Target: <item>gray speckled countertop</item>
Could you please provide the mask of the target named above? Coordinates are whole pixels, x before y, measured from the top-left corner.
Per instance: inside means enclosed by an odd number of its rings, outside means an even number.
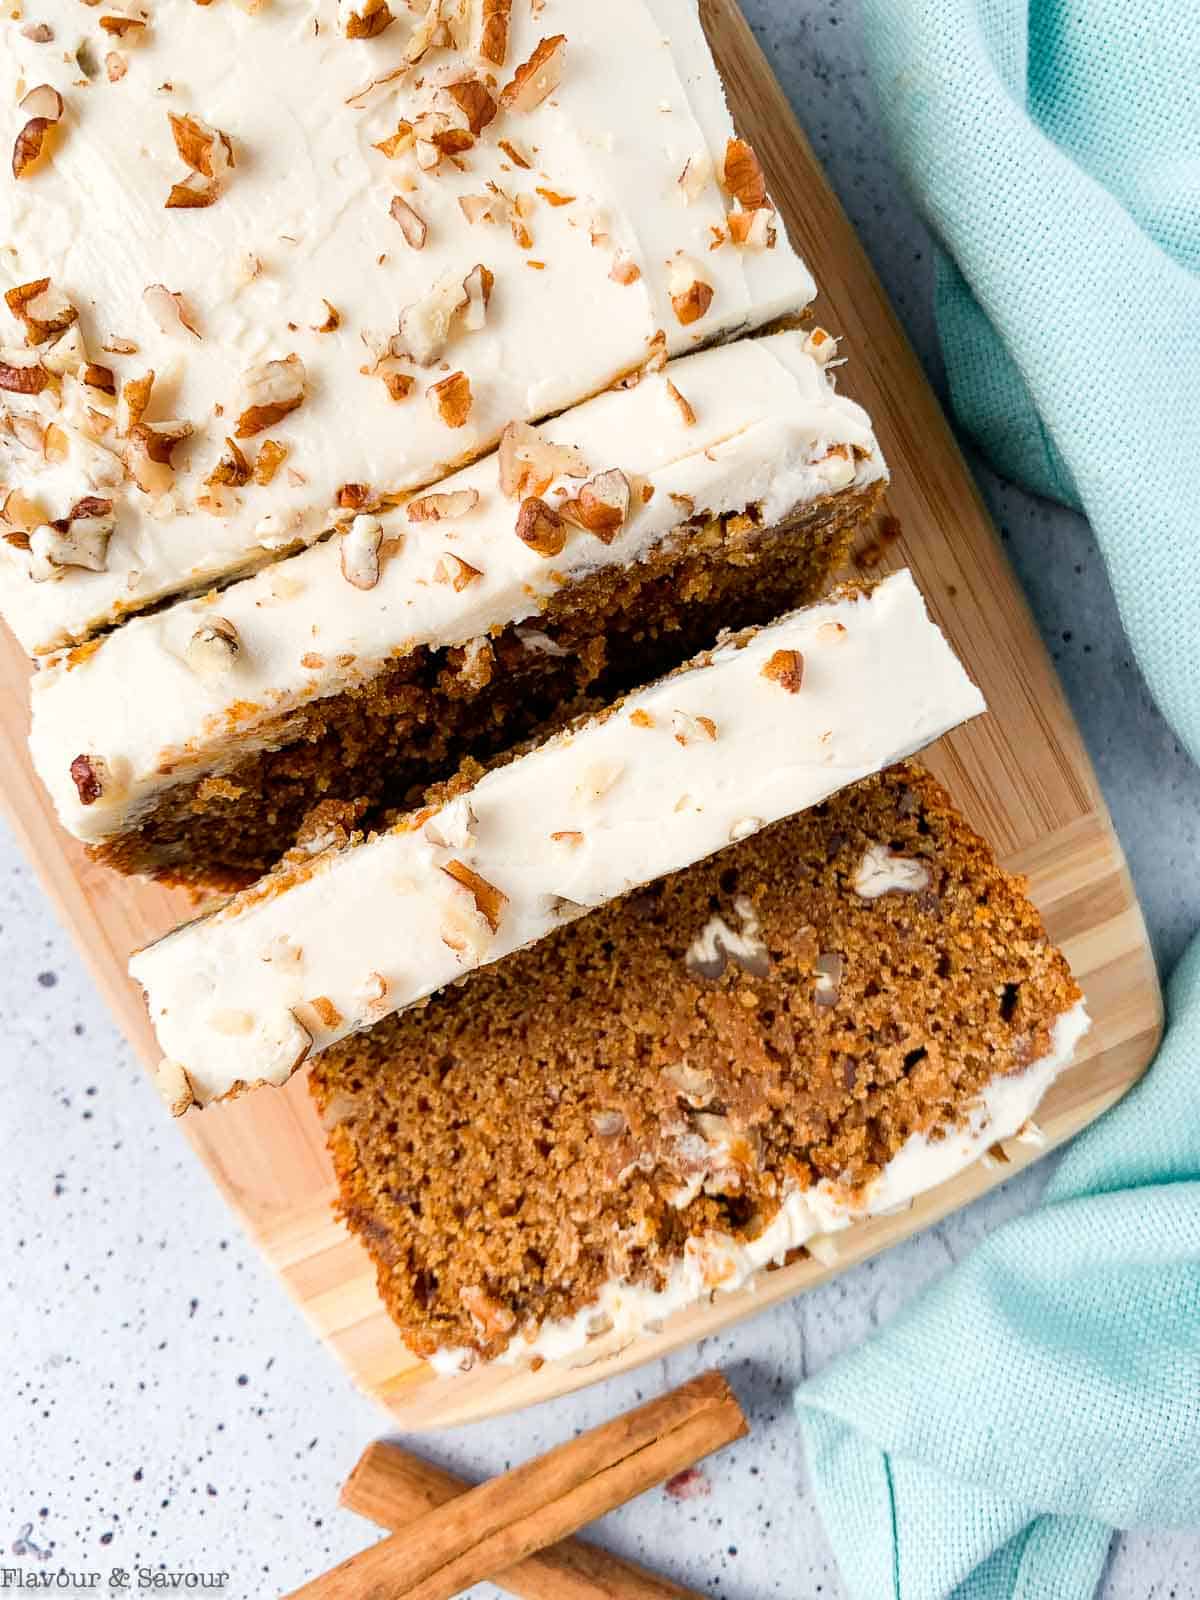
[[[12,842],[0,828],[0,1150],[0,1277],[5,1335],[0,1352],[0,1565],[110,1572],[116,1566],[227,1573],[230,1600],[267,1600],[369,1541],[370,1528],[336,1509],[337,1489],[365,1443],[387,1430],[387,1417],[355,1392],[245,1241],[132,1061]],[[970,1209],[793,1304],[612,1385],[513,1419],[427,1438],[420,1448],[466,1473],[493,1473],[710,1364],[726,1365],[752,1417],[754,1436],[709,1465],[709,1496],[678,1502],[657,1491],[605,1521],[597,1536],[680,1580],[733,1600],[843,1594],[813,1506],[787,1398],[791,1387],[877,1326],[1000,1221],[1033,1203],[1047,1174],[1045,1163]],[[1139,887],[1160,960],[1169,966],[1200,919],[1200,779],[1150,704],[1123,638],[1093,540],[1080,519],[1019,492],[980,469],[981,481],[1079,716]],[[929,306],[931,263],[927,234],[901,197],[880,145],[852,0],[745,0],[748,12],[931,373],[940,374]],[[1191,1600],[1200,1595],[1200,1536],[1136,1534],[1120,1539],[1101,1593],[1109,1600]]]

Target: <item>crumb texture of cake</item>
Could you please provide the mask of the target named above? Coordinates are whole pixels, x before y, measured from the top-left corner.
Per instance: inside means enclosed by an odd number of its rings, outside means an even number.
[[[548,416],[667,356],[802,312],[815,290],[771,203],[755,156],[736,137],[693,0],[556,0],[551,16],[524,4],[488,14],[460,0],[351,9],[332,0],[275,0],[262,7],[151,0],[111,15],[73,0],[39,0],[36,26],[6,18],[0,72],[15,174],[0,192],[1,283],[0,400],[4,417],[0,609],[30,653],[55,650],[174,595],[198,592],[310,543],[333,524],[349,490],[373,500],[431,482],[494,445],[507,422]]]
[[[809,1240],[910,1200],[1021,1130],[1088,1026],[1079,991],[1018,879],[1006,875],[929,774],[907,763],[848,787],[823,803],[605,908],[318,1058],[309,1076],[337,1170],[342,1215],[373,1256],[381,1298],[412,1349],[449,1373],[484,1358],[521,1362],[576,1357],[630,1339],[689,1302],[737,1287]],[[865,872],[876,877],[884,851],[894,867],[890,889],[865,895]]]
[[[33,681],[32,756],[68,831],[91,844],[121,841],[103,857],[128,870],[264,870],[292,841],[306,811],[319,800],[395,804],[451,771],[457,755],[530,730],[538,714],[586,689],[627,688],[711,642],[724,622],[757,623],[820,594],[887,474],[865,413],[837,392],[809,334],[789,332],[700,351],[624,390],[599,395],[537,429],[511,429],[499,450],[378,516],[346,508],[338,535],[221,591],[148,614],[43,666]],[[552,536],[553,553],[523,537],[535,501]],[[80,786],[75,761],[83,754],[97,782]]]
[[[763,628],[737,634],[680,670],[560,733],[371,838],[293,851],[283,866],[209,915],[135,954],[129,970],[143,987],[164,1057],[187,1075],[199,1105],[261,1082],[281,1082],[308,1056],[484,965],[542,938],[561,923],[730,844],[919,749],[984,708],[983,700],[928,614],[906,570],[872,586],[849,588]]]

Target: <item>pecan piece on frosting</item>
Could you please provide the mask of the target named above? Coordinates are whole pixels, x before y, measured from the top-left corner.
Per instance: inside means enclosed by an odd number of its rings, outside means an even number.
[[[800,651],[792,649],[780,649],[773,652],[761,669],[761,677],[776,683],[787,692],[794,694],[799,692],[803,681],[804,659]]]
[[[67,298],[52,287],[49,278],[35,278],[29,283],[20,283],[9,290],[5,290],[5,301],[14,316],[26,326],[26,344],[45,344],[52,339],[56,339],[78,320],[78,313]]]
[[[304,398],[307,375],[302,360],[294,353],[281,360],[272,360],[248,369],[244,376],[245,397],[248,403],[238,417],[235,430],[237,438],[250,437],[273,425],[301,405]]]
[[[501,104],[503,108],[528,113],[542,103],[558,86],[562,77],[565,59],[566,35],[559,34],[541,40],[527,61],[517,67],[513,77],[501,92]]]
[[[701,319],[707,312],[714,297],[714,287],[704,279],[697,264],[682,251],[670,261],[668,285],[672,306],[681,325],[687,326]]]
[[[577,498],[563,503],[560,510],[562,516],[600,539],[605,544],[612,543],[628,519],[631,500],[631,486],[625,474],[618,469],[610,469],[583,483]]]
[[[744,210],[753,211],[766,206],[767,194],[764,174],[755,152],[747,142],[739,138],[728,140],[724,161],[722,179],[725,188],[740,204]]]
[[[482,0],[482,12],[478,54],[497,68],[505,65],[507,54],[512,0]]]
[[[250,480],[251,468],[247,458],[234,439],[225,437],[225,450],[205,481],[208,486],[242,487]]]
[[[0,391],[30,395],[40,394],[51,381],[51,373],[35,358],[25,360],[23,351],[19,354],[0,351]]]
[[[473,396],[469,378],[461,371],[456,371],[433,385],[428,390],[429,399],[440,420],[448,427],[454,429],[464,426],[468,419],[473,405]]]
[[[201,677],[217,677],[229,671],[236,663],[241,653],[241,642],[234,624],[221,616],[213,616],[200,625],[191,636],[185,654],[188,666]]]
[[[380,563],[379,556],[383,535],[382,524],[377,517],[370,515],[357,515],[341,538],[339,561],[342,577],[355,588],[366,591],[375,587],[380,578]]]
[[[563,550],[566,540],[566,523],[563,517],[542,499],[532,495],[521,502],[516,525],[517,536],[537,554],[545,558],[556,556]]]
[[[406,241],[413,250],[423,249],[428,235],[428,224],[403,196],[397,193],[392,196],[389,209],[392,219],[398,223]]]
[[[46,150],[48,136],[56,121],[44,117],[36,116],[28,119],[18,133],[14,142],[12,161],[12,171],[15,179],[21,179],[36,170]]]
[[[111,500],[89,496],[74,502],[67,516],[39,526],[31,533],[29,546],[33,562],[30,575],[38,582],[56,576],[57,569],[72,567],[95,571],[106,570],[108,544],[115,527],[114,509]]]
[[[447,583],[457,592],[462,592],[473,582],[483,576],[482,571],[452,552],[444,552],[440,557],[434,569],[434,582]]]
[[[395,19],[385,0],[341,0],[338,8],[344,34],[348,39],[365,39],[378,37]]]
[[[501,891],[464,863],[455,858],[441,866],[442,871],[472,895],[477,909],[484,918],[493,934],[497,931],[502,911],[508,897]]]
[[[168,118],[178,153],[187,167],[209,179],[219,180],[236,164],[231,140],[227,134],[211,127],[199,118],[191,115],[184,116],[169,112]]]
[[[438,492],[426,494],[410,501],[407,507],[407,519],[413,523],[434,522],[459,518],[466,515],[478,506],[480,499],[479,490],[472,488],[448,492]]]

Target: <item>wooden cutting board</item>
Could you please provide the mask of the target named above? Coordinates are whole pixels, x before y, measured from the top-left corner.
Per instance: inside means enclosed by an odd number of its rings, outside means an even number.
[[[1007,867],[1028,874],[1034,898],[1084,988],[1094,1025],[1076,1065],[1052,1088],[1037,1117],[1050,1147],[1069,1137],[1117,1099],[1148,1065],[1161,1030],[1161,1000],[1151,952],[1122,854],[1064,696],[952,435],[855,236],[824,178],[734,0],[700,0],[704,19],[740,129],[757,149],[790,232],[820,284],[819,322],[846,338],[839,384],[870,410],[894,476],[887,507],[902,523],[903,537],[887,551],[881,568],[911,565],[934,614],[987,697],[991,713],[941,742],[926,758],[973,824],[992,842]],[[321,1130],[300,1079],[184,1119],[181,1127],[225,1196],[317,1329],[365,1390],[379,1398],[409,1428],[433,1427],[479,1418],[564,1393],[665,1353],[803,1290],[935,1221],[1010,1176],[1041,1152],[1025,1144],[1009,1144],[1010,1164],[979,1165],[897,1215],[858,1225],[839,1237],[836,1261],[806,1260],[764,1275],[757,1289],[724,1296],[675,1316],[662,1331],[621,1352],[590,1346],[587,1366],[519,1373],[498,1369],[441,1381],[406,1351],[377,1298],[368,1256],[331,1217],[333,1185]],[[125,974],[128,954],[192,911],[185,896],[117,877],[87,861],[81,847],[60,831],[26,754],[28,665],[10,635],[0,630],[0,748],[5,806],[18,837],[125,1032],[149,1065],[158,1055],[137,991]]]

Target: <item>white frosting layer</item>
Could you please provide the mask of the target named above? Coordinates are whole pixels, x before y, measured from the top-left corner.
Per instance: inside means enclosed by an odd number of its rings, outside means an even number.
[[[0,481],[25,488],[53,519],[89,492],[111,496],[117,517],[103,572],[69,566],[53,581],[31,582],[24,553],[0,544],[0,608],[29,650],[47,650],[166,596],[253,568],[328,528],[339,486],[351,481],[390,491],[428,483],[492,444],[507,421],[559,411],[641,363],[659,329],[673,354],[805,306],[815,288],[775,219],[772,249],[728,242],[730,197],[718,183],[732,126],[692,0],[555,0],[543,17],[515,4],[505,66],[491,67],[477,56],[478,0],[439,0],[464,49],[433,48],[404,75],[347,104],[354,93],[398,68],[421,21],[405,3],[379,38],[353,41],[340,33],[334,0],[275,0],[260,9],[182,0],[140,0],[124,13],[150,21],[122,38],[101,30],[106,11],[69,0],[30,0],[19,21],[5,20],[0,89],[8,151],[29,113],[16,109],[25,87],[49,82],[66,106],[49,160],[0,192],[0,289],[48,276],[78,308],[89,355],[125,380],[154,369],[156,393],[146,420],[186,419],[196,431],[175,451],[175,492],[145,494],[129,480],[93,487],[121,443],[110,430],[91,444],[80,425],[105,402],[70,378],[63,384],[71,453],[54,465],[7,437]],[[502,107],[471,148],[427,171],[431,141],[389,157],[373,146],[424,115],[447,115],[446,82],[489,72],[497,94],[545,36],[566,35],[561,84],[531,111]],[[262,434],[286,443],[290,459],[271,485],[229,490],[223,514],[195,505],[241,409],[244,371],[294,352],[308,375],[304,404]],[[480,263],[496,278],[483,327],[471,332],[459,317],[441,358],[391,362],[416,381],[398,404],[370,369],[408,309],[441,283],[458,284]],[[202,209],[164,209],[170,188],[187,176],[167,115],[194,116],[230,137],[234,158],[214,203]],[[473,404],[464,426],[448,427],[425,391],[454,369],[469,376]],[[685,325],[673,307],[683,272],[713,288],[708,310]],[[152,284],[182,296],[195,335],[165,312],[142,298]],[[394,216],[395,195],[411,205],[426,233],[417,249]],[[498,220],[467,221],[459,199],[491,195]],[[4,408],[50,418],[49,394],[36,401],[4,394]],[[490,181],[522,208],[515,227]],[[0,345],[22,346],[24,329],[13,319]],[[114,338],[137,345],[133,355],[105,351]],[[499,142],[508,140],[531,165],[521,169]],[[687,163],[703,183],[678,183]]]
[[[929,616],[909,573],[901,571],[862,597],[839,597],[796,613],[627,698],[618,710],[491,772],[418,828],[392,831],[314,861],[297,882],[270,879],[136,955],[129,970],[142,985],[169,1070],[170,1099],[186,1103],[181,1071],[200,1104],[259,1081],[282,1082],[307,1054],[428,995],[466,972],[534,942],[571,917],[706,856],[919,749],[985,705]],[[804,681],[795,693],[763,669],[781,651],[801,653]],[[483,892],[465,887],[447,872],[456,862],[483,881]]]
[[[835,391],[826,370],[805,352],[806,335],[787,333],[708,349],[674,363],[634,388],[602,394],[542,426],[544,439],[576,447],[594,474],[616,467],[654,492],[648,503],[635,491],[630,517],[611,544],[571,527],[563,552],[548,560],[516,537],[517,504],[500,493],[496,455],[485,457],[437,486],[437,493],[475,492],[478,505],[452,520],[412,524],[401,510],[380,519],[388,542],[374,587],[357,589],[342,573],[340,537],[324,542],[205,599],[183,602],[124,624],[76,663],[66,656],[34,676],[31,750],[66,828],[93,843],[127,830],[171,786],[228,770],[250,750],[287,743],[289,712],[367,681],[415,646],[455,646],[532,617],[561,586],[610,565],[628,566],[649,555],[686,516],[739,512],[752,505],[767,528],[822,495],[863,487],[887,472],[864,412]],[[226,670],[206,671],[188,657],[192,635],[215,615],[233,624],[241,649]],[[82,752],[104,769],[102,793],[85,805],[69,769]],[[459,561],[479,574],[460,589],[446,580]],[[578,482],[560,476],[546,498],[578,492]],[[690,426],[668,390],[672,382],[696,415]]]
[[[1090,1023],[1082,1000],[1056,1020],[1049,1053],[1019,1075],[993,1077],[961,1126],[940,1130],[941,1136],[914,1135],[904,1144],[867,1193],[851,1201],[826,1180],[810,1190],[792,1190],[769,1226],[751,1243],[741,1243],[727,1235],[703,1235],[687,1240],[684,1253],[660,1291],[616,1281],[606,1284],[595,1302],[571,1317],[543,1325],[534,1340],[514,1339],[496,1363],[521,1366],[533,1360],[566,1361],[586,1351],[589,1359],[613,1353],[647,1331],[656,1330],[670,1315],[711,1295],[755,1287],[755,1275],[771,1264],[782,1263],[789,1252],[862,1220],[907,1207],[915,1197],[951,1179],[983,1156],[990,1146],[1019,1133],[1058,1074],[1069,1065]],[[446,1349],[429,1358],[432,1366],[444,1375],[468,1370],[478,1361],[473,1351]]]

